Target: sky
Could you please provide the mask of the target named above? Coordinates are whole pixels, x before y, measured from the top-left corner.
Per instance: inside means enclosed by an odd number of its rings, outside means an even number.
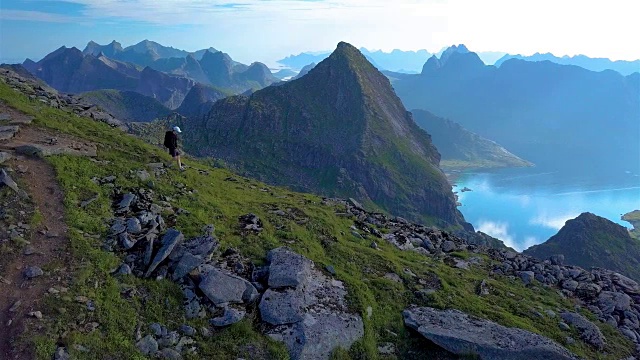
[[[605,57],[615,60],[640,60],[640,48],[637,44],[638,26],[635,0],[609,0],[605,2],[590,0],[298,0],[0,0],[0,62],[20,62],[28,57],[37,60],[63,45],[82,49],[90,39],[104,45],[116,39],[125,47],[146,39],[189,51],[212,47],[230,54],[235,60],[247,63],[259,61],[271,64],[288,55],[308,51],[333,50],[339,41],[346,41],[358,47],[384,51],[425,49],[433,53],[453,44],[465,44],[472,51],[497,51],[527,55],[537,52],[551,52],[558,56],[582,54],[592,57]]]

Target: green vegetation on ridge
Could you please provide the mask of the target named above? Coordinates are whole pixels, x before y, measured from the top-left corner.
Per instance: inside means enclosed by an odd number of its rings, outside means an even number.
[[[552,290],[537,285],[527,288],[521,282],[489,274],[491,261],[480,254],[483,264],[469,271],[452,268],[437,259],[399,250],[384,241],[379,242],[380,250],[369,248],[370,240],[354,238],[350,233],[351,219],[338,216],[333,206],[323,204],[321,198],[264,185],[254,180],[240,178],[225,169],[213,169],[200,161],[186,159],[190,169],[185,172],[170,170],[169,175],[154,177],[152,189],[156,195],[170,197],[174,206],[189,211],[176,217],[175,227],[189,236],[199,235],[203,226],[212,222],[223,249],[232,247],[261,264],[268,250],[285,245],[313,260],[319,268],[331,264],[348,289],[351,307],[363,316],[366,336],[349,351],[336,354],[341,359],[379,359],[377,345],[386,341],[397,345],[399,358],[431,356],[414,352],[426,341],[403,327],[401,311],[410,304],[457,309],[510,326],[520,327],[552,338],[579,355],[591,359],[618,359],[630,355],[630,342],[607,325],[599,324],[608,339],[607,350],[600,354],[580,341],[568,345],[565,333],[557,327],[557,319],[536,315],[535,311],[573,309],[573,304]],[[67,344],[72,356],[79,359],[127,358],[144,359],[134,347],[134,334],[139,323],[146,332],[146,325],[156,321],[175,328],[184,322],[181,293],[176,285],[166,280],[144,280],[131,277],[115,277],[110,273],[122,262],[117,256],[101,249],[107,221],[112,217],[112,189],[98,186],[90,178],[116,175],[116,189],[126,190],[150,186],[131,174],[132,170],[144,169],[147,163],[161,161],[169,164],[171,160],[164,151],[102,124],[48,107],[14,92],[0,82],[0,98],[11,106],[36,117],[35,124],[99,144],[97,162],[82,157],[58,156],[46,158],[54,167],[65,194],[65,220],[69,227],[71,264],[50,264],[50,271],[66,271],[65,276],[71,278],[69,290],[58,299],[49,297],[41,336],[23,341],[33,342],[39,359],[50,359],[57,342]],[[197,337],[200,358],[231,359],[261,354],[270,359],[287,359],[285,348],[261,335],[257,320],[258,314],[255,308],[244,322],[214,332],[212,338]],[[237,231],[238,217],[249,212],[257,214],[264,221],[264,230],[258,235],[243,236]],[[274,208],[289,209],[309,220],[300,223],[280,218],[268,212]],[[73,300],[77,296],[87,296],[95,302],[96,311],[90,312]],[[488,296],[475,295],[480,280],[486,280],[491,290]],[[97,193],[100,197],[85,209],[77,204]],[[383,277],[391,271],[402,277],[402,284]],[[197,328],[206,325],[206,319],[187,322]],[[86,346],[90,352],[77,351],[72,344]],[[86,330],[93,321],[99,325],[95,331]],[[480,255],[460,252],[461,257]],[[229,177],[236,177],[238,182],[224,181]],[[372,317],[367,316],[367,307],[372,307]],[[433,292],[423,291],[433,287],[440,289]],[[572,332],[571,337],[578,339],[578,333]]]

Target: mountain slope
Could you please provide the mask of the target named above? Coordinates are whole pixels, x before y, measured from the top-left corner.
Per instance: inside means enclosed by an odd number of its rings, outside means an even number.
[[[176,111],[182,115],[190,118],[197,117],[202,117],[208,113],[215,102],[226,97],[232,95],[227,92],[224,92],[212,87],[201,84],[197,84],[192,87],[180,106]]]
[[[212,156],[220,158],[263,180],[329,195],[351,196],[379,206],[389,211],[409,218],[447,226],[462,225],[469,229],[456,207],[451,188],[438,166],[440,158],[427,133],[418,128],[393,91],[387,78],[379,72],[351,45],[340,43],[334,53],[303,77],[280,86],[266,88],[256,92],[249,97],[232,97],[217,102],[210,113],[203,121],[185,124],[185,138],[189,151],[202,156]]]
[[[592,58],[582,55],[558,57],[550,53],[540,54],[542,53],[537,53],[530,56],[514,55],[507,54],[500,58],[495,64],[496,66],[500,66],[506,61],[510,59],[517,59],[536,62],[537,61],[550,61],[554,63],[565,65],[575,65],[591,71],[597,71],[614,70],[625,76],[634,73],[640,72],[640,60],[630,61],[625,61],[621,60],[615,61],[605,58]]]
[[[133,91],[103,90],[97,90],[81,94],[81,98],[90,103],[95,104],[106,110],[117,118],[124,121],[131,122],[146,122],[163,117],[169,114],[171,110],[163,105],[155,99],[149,97]]]
[[[418,126],[429,133],[434,144],[442,156],[441,166],[449,168],[471,168],[494,167],[512,167],[531,166],[532,164],[516,156],[498,144],[471,132],[451,120],[438,117],[425,110],[412,110],[413,117]]]
[[[561,166],[570,171],[592,173],[594,164],[604,173],[640,172],[640,141],[639,137],[640,99],[640,76],[624,77],[613,71],[596,73],[574,66],[559,65],[549,62],[531,62],[513,59],[503,63],[501,67],[485,66],[475,53],[454,51],[443,59],[431,58],[425,65],[422,74],[403,77],[394,82],[395,89],[407,107],[427,109],[438,116],[453,119],[467,129],[481,136],[494,140],[515,154],[546,168]]]
[[[599,267],[619,272],[636,280],[640,280],[640,241],[631,237],[627,229],[608,220],[590,213],[584,213],[574,219],[568,220],[563,228],[558,233],[542,244],[536,245],[524,251],[525,254],[541,259],[545,259],[554,254],[560,254],[564,255],[566,263],[580,266],[584,268]]]
[[[347,307],[364,318],[365,333],[360,342],[346,350],[337,349],[332,359],[379,359],[379,347],[392,348],[399,359],[449,359],[453,356],[405,327],[402,313],[410,304],[458,310],[505,326],[542,334],[585,359],[619,360],[634,355],[634,345],[613,327],[595,319],[583,304],[579,312],[589,316],[590,331],[607,336],[604,349],[595,348],[582,339],[578,328],[560,329],[556,315],[539,315],[574,311],[583,300],[559,295],[557,285],[523,284],[513,272],[502,274],[495,270],[516,262],[549,271],[550,265],[521,255],[469,246],[449,233],[405,222],[392,216],[364,212],[345,200],[328,200],[267,185],[186,156],[187,171],[181,172],[166,165],[173,161],[166,151],[97,121],[74,115],[71,108],[55,109],[28,97],[36,93],[34,84],[8,80],[0,68],[0,106],[3,112],[24,112],[35,119],[31,131],[52,132],[61,140],[72,136],[78,142],[98,145],[94,159],[75,155],[12,159],[8,166],[30,162],[28,173],[10,172],[21,187],[35,179],[31,174],[46,166],[61,188],[48,196],[65,209],[49,217],[69,229],[51,240],[60,245],[33,261],[47,262],[43,276],[27,281],[31,286],[52,283],[50,291],[37,291],[42,320],[27,315],[31,309],[25,301],[13,316],[31,325],[15,345],[26,349],[39,359],[52,359],[54,352],[73,359],[98,358],[121,359],[146,358],[139,350],[155,338],[162,348],[177,342],[174,331],[180,331],[184,358],[221,359],[290,359],[286,346],[272,339],[272,329],[253,305],[233,304],[229,308],[242,310],[239,323],[217,328],[209,320],[225,312],[197,291],[202,275],[214,268],[234,276],[220,291],[238,290],[236,279],[252,279],[261,285],[262,301],[268,296],[266,271],[275,272],[267,252],[284,245],[302,256],[281,262],[280,271],[296,274],[291,281],[308,280],[315,287],[320,278],[329,277],[332,287],[328,293],[347,293]],[[595,276],[605,282],[602,291],[622,294],[636,289],[619,287],[620,278],[605,272],[591,272],[564,266],[561,271],[574,273],[584,285],[593,285]],[[183,251],[209,254],[201,267],[178,282],[172,281],[174,259],[189,258]],[[150,279],[138,277],[145,269],[139,255],[148,245],[152,238],[151,253],[169,255]],[[128,251],[119,244],[134,227],[116,236],[122,220],[137,224],[135,214],[145,219],[144,231],[128,238],[138,243]],[[11,259],[25,260],[19,241],[5,241],[0,267]],[[2,288],[25,292],[22,270],[12,265],[13,282]],[[166,234],[179,231],[185,239],[168,251]],[[323,275],[310,279],[307,272],[293,270],[309,264],[306,257]],[[25,206],[21,196],[5,188],[1,196]],[[35,215],[31,223],[31,232],[48,231]],[[312,319],[335,313],[335,306],[324,306]],[[259,230],[246,230],[246,218],[258,220]],[[152,333],[158,324],[170,334],[164,338]],[[0,216],[1,227],[22,217]],[[400,244],[405,238],[416,244],[418,237],[430,240],[422,245]],[[36,179],[41,190],[52,186],[41,176]],[[123,199],[131,199],[126,215],[119,209]],[[2,308],[13,306],[13,298],[1,297]],[[197,245],[213,244],[215,252],[210,255],[205,246],[193,247],[195,241]],[[454,244],[455,252],[441,251],[445,245]],[[18,330],[18,326],[4,327],[0,331]],[[164,349],[163,354],[178,357],[173,351]],[[308,337],[303,346],[319,341]],[[17,210],[5,205],[8,216]],[[29,231],[24,232],[25,240],[31,240]],[[239,288],[242,295],[251,286]],[[4,335],[0,342],[12,343]],[[630,311],[640,316],[637,306]],[[386,233],[383,239],[375,230]],[[135,336],[139,329],[143,340]],[[45,94],[49,101],[56,96]]]

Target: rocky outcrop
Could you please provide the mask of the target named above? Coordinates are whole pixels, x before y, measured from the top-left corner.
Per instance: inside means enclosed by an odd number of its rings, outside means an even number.
[[[37,100],[49,106],[73,113],[77,115],[87,117],[107,124],[113,127],[119,127],[124,130],[128,129],[123,122],[117,119],[111,114],[96,106],[83,100],[79,97],[74,95],[60,93],[46,85],[30,77],[23,76],[12,70],[5,67],[0,67],[0,80],[12,88],[27,96],[33,100]]]
[[[620,273],[639,281],[640,277],[640,240],[633,238],[626,228],[611,221],[591,213],[583,213],[574,219],[570,219],[557,233],[542,244],[532,246],[522,253],[541,259],[546,259],[555,254],[562,254],[566,263],[572,265],[580,266],[584,268],[597,267],[606,268]]]
[[[638,351],[640,351],[640,299],[640,285],[635,281],[615,272],[599,268],[588,270],[575,266],[562,264],[564,257],[554,256],[547,260],[541,260],[525,255],[509,251],[490,250],[489,254],[495,260],[500,262],[492,269],[495,274],[510,276],[517,276],[523,272],[529,272],[533,274],[534,281],[530,281],[531,285],[537,284],[556,287],[563,296],[573,298],[583,307],[590,311],[602,322],[607,323],[616,328],[636,344]],[[598,339],[600,335],[594,335],[594,327],[585,323],[589,320],[578,318],[574,315],[566,315],[566,321],[571,321],[587,339]],[[597,340],[585,340],[597,348],[603,347],[603,341]]]
[[[445,349],[457,355],[472,356],[488,360],[515,360],[578,359],[562,346],[543,336],[521,329],[504,327],[491,321],[475,318],[456,310],[440,310],[424,307],[407,308],[403,313],[405,325],[417,331],[426,338]]]
[[[274,326],[267,330],[267,335],[286,344],[292,359],[328,359],[332,351],[338,347],[348,348],[364,335],[363,321],[359,316],[351,313],[347,307],[345,297],[347,293],[342,282],[326,277],[317,269],[312,261],[285,248],[277,248],[268,253],[269,262],[267,282],[269,287],[262,297],[259,307],[262,320]]]

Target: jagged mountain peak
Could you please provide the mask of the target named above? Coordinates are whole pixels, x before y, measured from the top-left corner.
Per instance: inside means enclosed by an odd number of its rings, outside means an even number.
[[[440,62],[444,64],[445,63],[446,63],[450,56],[455,53],[468,53],[470,52],[466,46],[462,44],[458,44],[460,45],[453,45],[446,49],[442,54],[440,58]]]

